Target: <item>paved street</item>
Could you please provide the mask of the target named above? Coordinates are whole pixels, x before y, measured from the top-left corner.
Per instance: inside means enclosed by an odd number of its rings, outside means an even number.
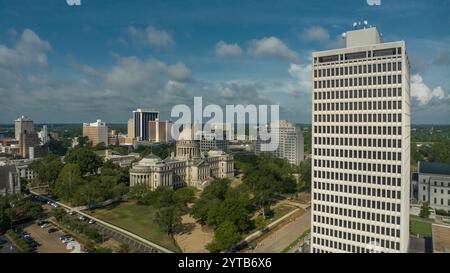
[[[307,230],[310,228],[310,220],[311,216],[310,209],[307,209],[303,215],[297,218],[291,222],[287,224],[276,230],[261,241],[259,241],[255,250],[254,249],[254,253],[279,253],[281,252],[299,237]]]

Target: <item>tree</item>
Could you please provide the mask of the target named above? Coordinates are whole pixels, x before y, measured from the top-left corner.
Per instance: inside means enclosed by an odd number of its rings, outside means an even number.
[[[8,197],[4,196],[0,196],[0,231],[4,231],[10,228],[12,222],[9,213],[11,206],[9,202]]]
[[[67,152],[68,148],[64,143],[58,140],[54,139],[50,137],[50,139],[48,143],[47,144],[49,148],[49,152],[52,154],[60,156],[64,156]]]
[[[77,164],[66,164],[61,171],[56,182],[55,189],[57,196],[65,200],[71,200],[78,186],[82,184],[82,176],[80,168]]]
[[[230,181],[227,179],[216,179],[209,184],[203,191],[201,197],[204,198],[216,198],[221,200],[225,200],[225,195],[228,190],[230,185]]]
[[[102,162],[99,156],[93,152],[91,148],[85,147],[75,147],[77,148],[70,149],[65,157],[65,162],[67,163],[78,164],[83,175],[84,174],[90,173],[95,174],[101,166]]]
[[[114,198],[120,198],[129,192],[129,187],[123,183],[117,183],[111,190],[113,199]]]
[[[160,208],[156,211],[154,221],[158,224],[162,231],[163,231],[170,235],[174,233],[175,229],[181,225],[181,221],[182,221],[180,210],[177,206],[173,205],[168,206]]]
[[[309,192],[311,187],[311,160],[309,159],[307,160],[305,160],[300,163],[299,168],[300,178],[299,191],[305,191]]]
[[[178,189],[174,192],[174,196],[175,200],[184,204],[185,205],[186,205],[193,202],[195,198],[195,194],[198,190],[196,188],[190,187],[185,187]]]
[[[241,234],[239,232],[238,227],[229,221],[225,221],[219,225],[215,232],[215,236],[213,242],[207,245],[207,249],[211,252],[219,252],[225,249],[227,249],[236,244],[240,242],[241,238]]]
[[[253,194],[253,199],[256,206],[261,210],[264,217],[270,208],[270,203],[276,192],[275,180],[272,176],[264,174],[260,171],[255,171],[248,175],[245,179],[245,183],[249,184],[249,187]]]
[[[429,218],[430,213],[430,209],[429,204],[428,202],[426,202],[422,203],[422,204],[419,216],[422,218]]]
[[[56,181],[60,173],[64,166],[62,162],[60,157],[56,155],[50,155],[40,159],[33,161],[30,165],[31,170],[33,170],[36,175],[38,180],[42,183],[48,183],[51,189],[53,188]]]
[[[196,219],[198,219],[204,222],[208,220],[209,211],[214,208],[216,204],[219,204],[224,201],[226,193],[230,187],[230,182],[226,179],[216,179],[209,184],[203,191],[200,197],[194,205],[191,211],[191,215]]]
[[[54,209],[53,209],[51,214],[53,215],[58,222],[60,222],[66,214],[65,210],[59,207]]]
[[[102,151],[107,149],[107,148],[104,142],[101,142],[97,144],[94,148],[95,150]]]
[[[142,184],[138,184],[131,187],[128,193],[128,197],[131,199],[140,201],[150,190],[147,185]]]
[[[107,192],[101,189],[100,181],[96,178],[92,179],[86,183],[85,183],[77,188],[74,194],[72,199],[75,203],[77,205],[87,205],[89,209],[90,208],[95,204],[105,200],[104,196]]]
[[[446,141],[442,141],[434,143],[431,148],[431,156],[430,160],[436,162],[446,163],[450,163],[450,140],[444,140]]]
[[[247,197],[241,196],[236,197],[232,197],[226,198],[224,202],[219,203],[215,203],[211,208],[208,213],[208,217],[207,221],[209,226],[214,227],[218,227],[222,223],[226,222],[230,222],[234,224],[240,231],[244,231],[248,230],[251,226],[250,218],[249,216],[250,212],[249,207],[250,203]]]

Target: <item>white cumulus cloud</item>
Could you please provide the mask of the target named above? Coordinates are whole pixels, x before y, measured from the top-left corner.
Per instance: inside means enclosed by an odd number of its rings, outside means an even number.
[[[330,37],[329,33],[328,32],[325,28],[318,26],[310,26],[312,27],[305,28],[300,37],[308,41],[313,41],[324,42],[329,41]]]
[[[148,45],[158,49],[166,49],[171,47],[176,43],[172,37],[167,31],[150,26],[145,29],[141,29],[131,26],[127,29],[127,33],[136,44],[144,45]]]
[[[222,57],[236,57],[241,56],[242,52],[242,51],[239,45],[235,43],[236,44],[228,44],[223,41],[219,41],[215,46],[215,51],[217,56]]]
[[[256,57],[263,57],[267,56],[270,57],[274,57],[286,60],[294,61],[298,60],[298,55],[293,51],[283,42],[279,38],[273,37],[265,37],[261,39],[255,39],[251,41],[248,50],[250,54]]]
[[[21,35],[15,46],[10,48],[4,45],[0,44],[0,65],[9,68],[15,68],[26,65],[32,65],[47,66],[48,62],[47,53],[52,50],[50,44],[46,41],[41,39],[36,33],[29,29],[25,29]]]
[[[424,105],[428,104],[428,102],[434,98],[438,99],[440,100],[444,98],[445,96],[444,90],[439,86],[431,90],[423,81],[423,78],[418,74],[416,74],[411,77],[411,96],[415,98],[415,99],[419,101],[419,105]]]

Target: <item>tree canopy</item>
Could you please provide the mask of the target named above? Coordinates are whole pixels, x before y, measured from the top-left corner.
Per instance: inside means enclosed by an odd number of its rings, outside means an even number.
[[[84,174],[89,174],[87,173],[95,174],[102,165],[102,162],[100,158],[91,148],[87,147],[76,147],[69,150],[65,157],[65,163],[71,163],[76,164],[80,167],[80,171]]]

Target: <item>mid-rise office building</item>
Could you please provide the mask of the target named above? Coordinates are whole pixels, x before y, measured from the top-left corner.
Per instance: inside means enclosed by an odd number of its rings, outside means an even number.
[[[96,122],[92,123],[84,123],[83,126],[83,137],[87,137],[90,142],[91,142],[93,146],[95,146],[100,143],[105,143],[103,144],[108,145],[108,128],[105,122],[100,121],[102,120],[97,120]]]
[[[32,120],[25,116],[22,116],[16,120],[15,121],[15,139],[18,140],[20,139],[20,135],[23,133],[30,133],[34,132],[34,123]]]
[[[450,212],[450,164],[435,162],[418,162],[418,172],[413,174],[412,188],[411,192],[413,202],[421,204],[427,202],[433,208],[437,210],[442,210],[446,212]]]
[[[132,118],[133,119],[129,119],[127,125],[127,137],[133,139],[135,138],[135,132],[134,123],[134,119]]]
[[[138,109],[134,111],[133,112],[134,134],[135,138],[140,141],[148,141],[149,139],[149,122],[155,120],[159,118],[159,112],[157,111],[153,111],[142,109]]]
[[[312,74],[313,83],[312,106],[312,204],[311,252],[407,252],[409,239],[410,159],[410,104],[409,63],[404,41],[384,43],[377,29],[364,24],[362,28],[346,32],[346,48],[316,52],[312,54]]]
[[[153,121],[149,121],[149,140],[150,142],[163,143],[167,143],[172,141],[171,132],[172,126],[172,122],[170,121],[161,121],[157,119]]]
[[[29,158],[30,156],[30,151],[32,152],[31,155],[34,159],[34,148],[39,146],[39,141],[38,134],[34,132],[27,132],[25,129],[25,132],[21,133],[19,137],[19,139],[20,155],[24,158]]]

